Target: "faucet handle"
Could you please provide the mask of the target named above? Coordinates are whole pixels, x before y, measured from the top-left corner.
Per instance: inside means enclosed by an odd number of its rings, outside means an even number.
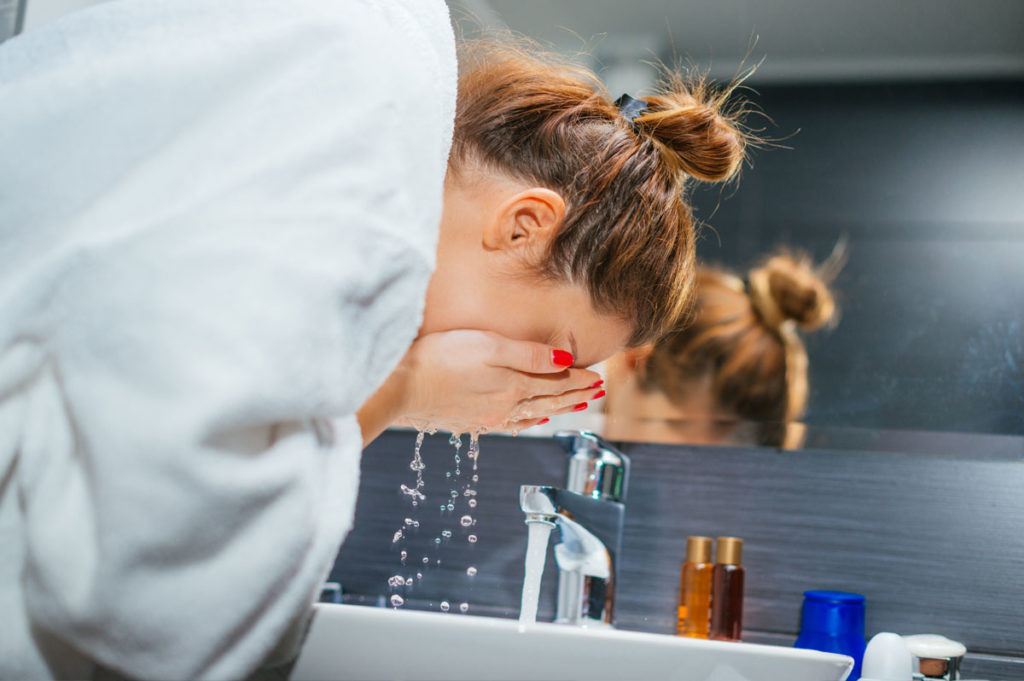
[[[566,490],[604,501],[625,502],[628,486],[630,458],[591,431],[558,431],[554,437],[570,455]]]

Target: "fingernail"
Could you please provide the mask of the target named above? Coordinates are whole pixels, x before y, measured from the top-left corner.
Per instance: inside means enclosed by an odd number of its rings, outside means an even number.
[[[604,381],[602,380],[598,380],[597,382],[590,386],[588,387],[593,388],[597,388],[603,385]]]
[[[551,419],[546,417],[542,419],[535,425],[542,425],[548,423]]]
[[[606,395],[606,391],[605,390],[601,390],[596,393],[595,393],[591,399],[595,400],[605,396]]]
[[[587,402],[583,402],[574,406],[572,411],[576,412],[584,410],[588,408],[588,404]]]
[[[561,350],[552,350],[552,361],[556,366],[569,367],[573,365],[574,359],[571,353]]]

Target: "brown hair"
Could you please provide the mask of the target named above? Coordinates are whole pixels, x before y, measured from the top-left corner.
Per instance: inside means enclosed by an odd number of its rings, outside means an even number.
[[[680,401],[696,380],[709,380],[714,402],[720,411],[740,419],[762,423],[761,444],[779,444],[778,425],[800,418],[806,408],[808,393],[808,366],[806,349],[796,329],[814,330],[834,319],[837,305],[827,283],[835,273],[829,268],[815,268],[808,255],[786,252],[771,256],[749,272],[746,283],[727,270],[699,266],[697,277],[697,300],[693,317],[655,345],[641,374],[641,389],[663,391],[670,400]]]
[[[456,174],[471,161],[560,193],[567,205],[566,219],[537,268],[542,276],[585,286],[597,311],[627,320],[634,330],[629,345],[640,345],[661,336],[685,313],[692,299],[694,272],[694,221],[684,195],[689,180],[724,181],[737,174],[750,138],[737,122],[740,110],[724,111],[729,89],[720,93],[705,83],[671,75],[658,94],[645,98],[649,110],[631,122],[623,117],[593,72],[506,37],[466,41],[461,45],[457,111],[450,169]]]

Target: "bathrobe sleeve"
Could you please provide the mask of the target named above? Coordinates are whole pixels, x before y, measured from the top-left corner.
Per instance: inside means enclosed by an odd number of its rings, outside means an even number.
[[[72,654],[138,678],[240,678],[256,667],[313,600],[352,521],[362,441],[354,413],[397,363],[416,335],[434,255],[455,100],[455,48],[444,3],[311,0],[130,0],[102,4],[0,46],[0,413],[18,413],[18,432],[0,436],[0,514],[16,507],[0,524],[7,562],[20,561],[20,584],[0,586],[16,608],[0,651],[0,677],[38,668],[57,672]]]

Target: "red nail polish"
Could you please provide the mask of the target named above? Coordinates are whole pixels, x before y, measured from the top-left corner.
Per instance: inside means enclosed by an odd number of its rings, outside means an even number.
[[[588,387],[593,388],[597,388],[603,385],[604,381],[602,380],[598,380],[597,382],[590,386]]]
[[[606,391],[605,390],[601,390],[596,393],[595,393],[591,399],[595,400],[605,396],[606,395]]]
[[[536,425],[542,425],[549,422],[551,418],[544,417],[546,418],[541,419]]]
[[[571,353],[558,349],[552,351],[552,361],[556,366],[569,367],[573,365],[574,359]]]
[[[583,402],[574,406],[572,410],[573,411],[575,412],[584,410],[588,408],[588,404],[587,402]]]

